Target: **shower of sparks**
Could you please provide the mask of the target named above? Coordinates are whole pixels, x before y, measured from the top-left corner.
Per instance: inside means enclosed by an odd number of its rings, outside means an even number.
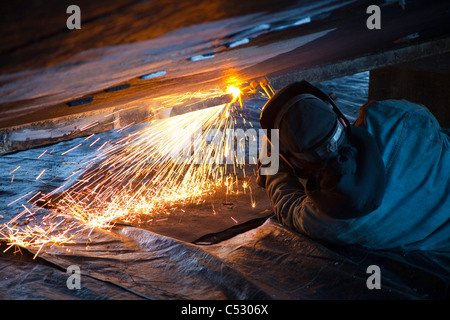
[[[78,144],[78,145],[62,153],[61,155],[64,155],[81,146],[82,146],[82,144]]]
[[[155,122],[146,129],[125,137],[110,145],[101,156],[101,161],[84,174],[81,179],[72,186],[55,206],[56,210],[70,216],[78,218],[88,225],[110,230],[116,220],[130,222],[142,215],[165,213],[172,205],[182,203],[198,203],[206,196],[213,193],[227,174],[225,166],[216,166],[223,154],[216,149],[217,145],[199,141],[200,145],[193,145],[192,140],[194,133],[200,129],[203,135],[211,133],[212,141],[221,129],[229,128],[234,123],[224,115],[231,105],[228,104],[168,118]],[[192,145],[192,150],[186,150],[185,145]],[[196,160],[202,158],[201,165]]]
[[[46,150],[38,156],[38,160],[39,159],[48,151]]]
[[[11,175],[12,174],[20,168],[22,166],[18,166],[18,167],[14,169],[14,170],[9,173]]]
[[[238,164],[229,165],[224,160],[228,156],[230,148],[245,148],[245,141],[226,141],[221,134],[224,130],[233,129],[236,123],[236,118],[232,116],[238,103],[242,109],[241,92],[238,87],[230,86],[226,91],[216,90],[168,98],[165,102],[173,106],[181,104],[190,98],[207,99],[227,94],[232,96],[232,102],[159,120],[155,120],[142,130],[124,136],[114,142],[106,141],[97,149],[98,155],[93,159],[86,162],[81,175],[72,185],[58,195],[56,199],[51,200],[79,171],[71,173],[65,184],[48,194],[35,194],[19,214],[6,224],[0,226],[0,238],[7,242],[8,247],[5,251],[14,246],[29,247],[37,250],[36,255],[47,245],[72,243],[83,231],[98,228],[109,231],[118,222],[126,223],[151,221],[155,217],[162,214],[169,214],[181,204],[203,204],[208,197],[213,195],[221,188],[225,188],[228,195],[240,189],[245,193],[249,190],[253,209],[256,204],[246,178],[240,186],[236,173]],[[43,202],[50,213],[44,216],[42,224],[35,225],[16,223],[21,219],[33,217],[38,211],[43,210]],[[83,145],[78,145],[60,154],[64,155]],[[8,206],[26,197],[30,192],[12,202]],[[94,142],[89,141],[90,148],[99,141],[99,137]],[[195,133],[200,133],[202,139],[195,139]],[[35,179],[41,178],[45,169]],[[18,170],[19,166],[9,174]]]
[[[35,180],[39,180],[42,176],[46,170],[47,169],[43,169],[41,173],[37,176]]]

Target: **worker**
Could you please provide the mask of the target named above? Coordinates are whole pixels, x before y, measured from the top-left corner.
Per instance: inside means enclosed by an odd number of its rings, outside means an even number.
[[[260,121],[263,129],[278,129],[279,151],[280,158],[278,172],[270,175],[258,174],[257,183],[265,188],[274,210],[274,215],[282,224],[320,242],[336,245],[356,245],[371,249],[438,250],[450,251],[450,137],[442,131],[437,121],[425,106],[404,100],[370,101],[360,108],[358,119],[351,125],[330,97],[306,81],[291,84],[280,90],[267,102],[262,111]],[[260,173],[263,160],[258,163]]]

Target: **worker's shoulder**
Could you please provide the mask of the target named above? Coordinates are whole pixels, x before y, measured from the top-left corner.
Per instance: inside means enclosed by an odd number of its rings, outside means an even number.
[[[448,137],[442,134],[439,123],[429,110],[423,105],[405,100],[386,100],[382,101],[370,101],[361,107],[359,116],[355,123],[356,126],[366,129],[372,134],[381,150],[390,149],[388,145],[393,143],[397,145],[406,141],[411,144],[420,143],[417,141],[426,141],[426,143],[434,142],[447,147],[449,144]]]
[[[412,114],[428,118],[432,116],[428,109],[423,105],[405,100],[386,100],[380,101],[370,100],[359,109],[359,116],[355,123],[358,126],[367,127],[370,122],[374,124],[378,122],[383,124],[384,127],[390,123],[398,125],[400,121],[409,119]]]
[[[419,112],[423,110],[428,111],[427,107],[421,104],[412,102],[404,99],[399,100],[393,99],[387,100],[380,100],[382,101],[374,100],[369,101],[361,107],[360,111],[369,110],[375,110],[379,111],[388,110],[396,110],[396,112]]]

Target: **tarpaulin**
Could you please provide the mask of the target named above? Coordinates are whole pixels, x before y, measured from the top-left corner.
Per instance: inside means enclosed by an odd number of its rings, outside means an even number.
[[[449,253],[423,252],[369,251],[361,248],[333,248],[327,247],[289,230],[270,217],[264,224],[224,241],[209,245],[196,245],[134,227],[120,227],[111,232],[93,231],[90,236],[92,241],[88,247],[83,243],[63,247],[53,246],[33,260],[24,254],[21,262],[17,255],[3,254],[0,259],[1,277],[1,295],[3,299],[213,299],[444,299],[449,297],[448,286],[450,282],[450,257]],[[69,276],[66,271],[70,265],[77,265],[81,272],[81,289],[69,290],[66,283]],[[376,264],[380,269],[380,289],[368,289],[367,282],[370,275],[366,268]]]

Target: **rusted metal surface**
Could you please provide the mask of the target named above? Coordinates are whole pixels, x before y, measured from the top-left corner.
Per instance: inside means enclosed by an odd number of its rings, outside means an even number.
[[[78,2],[82,12],[82,29],[69,31],[65,26],[67,1],[33,2],[15,2],[5,5],[2,34],[7,39],[0,48],[0,133],[22,130],[51,121],[55,124],[65,119],[84,117],[112,110],[156,110],[162,107],[159,98],[176,93],[186,93],[226,86],[230,82],[246,82],[266,76],[276,89],[293,80],[304,79],[315,82],[444,53],[450,51],[448,32],[449,22],[449,7],[446,1],[408,1],[404,9],[395,2],[380,2],[382,24],[380,30],[369,30],[366,25],[367,16],[366,9],[372,1],[277,1],[190,1],[116,1],[106,3],[83,1]],[[137,112],[136,119],[143,117]]]

